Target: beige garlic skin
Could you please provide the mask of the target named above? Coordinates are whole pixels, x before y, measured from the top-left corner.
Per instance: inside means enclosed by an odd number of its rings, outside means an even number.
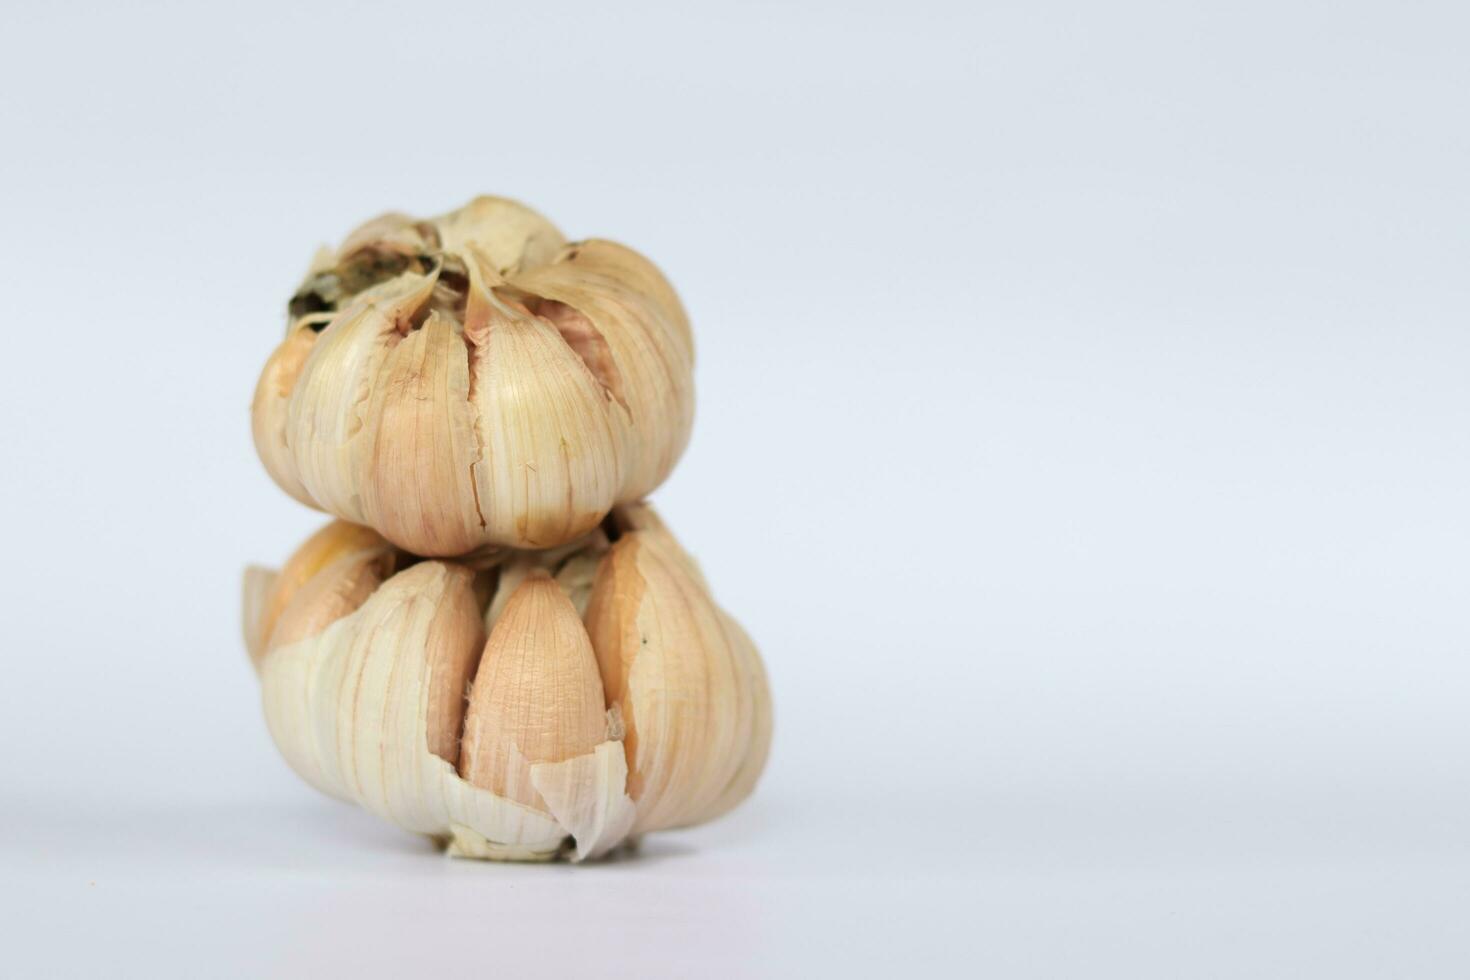
[[[764,670],[749,637],[712,600],[699,569],[646,504],[617,506],[603,525],[565,547],[537,552],[503,551],[462,561],[418,559],[367,529],[336,520],[308,539],[278,572],[247,570],[244,614],[247,646],[260,676],[267,724],[286,760],[307,781],[328,794],[359,804],[402,827],[444,842],[455,855],[515,861],[596,857],[648,831],[701,823],[727,811],[751,793],[768,756],[773,715]]]
[[[541,215],[512,201],[484,196],[453,212],[423,221],[392,213],[370,221],[349,235],[338,250],[319,253],[291,304],[287,335],[263,368],[252,404],[252,428],[258,453],[273,479],[297,500],[374,530],[396,545],[419,556],[454,556],[491,546],[538,550],[564,544],[591,532],[616,504],[638,500],[665,480],[688,442],[693,412],[693,346],[688,319],[673,289],[653,264],[626,246],[599,239],[570,243]]]

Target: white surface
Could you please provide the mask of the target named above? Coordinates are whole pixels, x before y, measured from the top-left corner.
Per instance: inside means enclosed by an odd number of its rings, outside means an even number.
[[[1456,4],[1013,5],[589,6],[585,8],[254,4],[12,5],[0,35],[0,251],[8,316],[0,436],[7,559],[0,567],[0,972],[7,976],[512,975],[706,976],[1463,977],[1470,968],[1466,488],[1470,473],[1467,21]],[[271,486],[248,445],[248,394],[309,251],[381,207],[438,211],[482,190],[519,195],[576,235],[615,235],[654,256],[682,291],[697,325],[699,406],[691,451],[655,501],[765,652],[777,698],[776,752],[756,798],[724,823],[651,839],[641,859],[595,868],[509,868],[455,863],[296,782],[269,745],[238,635],[237,578],[246,561],[278,562],[319,520]]]

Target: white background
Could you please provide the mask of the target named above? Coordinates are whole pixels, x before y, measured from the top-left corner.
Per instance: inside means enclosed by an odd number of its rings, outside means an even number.
[[[5,976],[527,976],[1464,977],[1470,970],[1469,638],[1470,330],[1470,22],[1456,3],[694,4],[54,4],[9,2],[0,32],[0,268],[4,270],[0,739],[0,970]],[[765,651],[777,700],[777,741],[766,778],[748,805],[715,826],[651,838],[639,860],[580,869],[461,864],[297,782],[269,744],[238,631],[237,580],[246,562],[278,563],[321,520],[272,486],[250,448],[247,408],[257,370],[282,332],[282,308],[314,247],[387,207],[433,214],[480,192],[511,194],[538,206],[573,236],[615,236],[654,256],[681,290],[697,327],[699,407],[691,449],[654,500]]]

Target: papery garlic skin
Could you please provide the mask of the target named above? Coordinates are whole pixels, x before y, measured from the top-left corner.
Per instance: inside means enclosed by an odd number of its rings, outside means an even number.
[[[710,820],[749,795],[765,763],[770,741],[770,696],[758,655],[743,632],[712,600],[694,564],[646,504],[616,507],[607,526],[566,547],[542,552],[505,552],[471,564],[440,560],[415,561],[372,531],[338,521],[317,532],[278,573],[247,572],[245,612],[270,732],[293,769],[321,791],[359,804],[406,829],[442,840],[455,855],[510,860],[595,857],[646,831]]]
[[[537,550],[563,544],[590,532],[616,504],[635,501],[652,490],[670,473],[687,443],[693,414],[693,345],[687,317],[671,286],[652,263],[627,247],[599,239],[568,244],[557,229],[534,211],[504,199],[484,198],[427,222],[388,214],[353,231],[337,252],[318,256],[292,304],[292,326],[262,372],[252,406],[252,427],[258,453],[274,481],[294,497],[351,522],[371,527],[405,550],[428,556],[457,556],[488,545]]]

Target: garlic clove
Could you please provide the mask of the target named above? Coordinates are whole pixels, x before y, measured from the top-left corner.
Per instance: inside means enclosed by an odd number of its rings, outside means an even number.
[[[624,435],[610,413],[610,401],[601,384],[548,321],[516,308],[493,293],[498,276],[485,255],[472,255],[464,334],[470,345],[471,397],[479,413],[481,459],[473,466],[481,515],[487,526],[501,529],[515,548],[544,548],[567,542],[593,529],[616,501],[623,482],[618,451]]]
[[[471,691],[458,770],[466,781],[541,812],[550,812],[531,780],[532,765],[561,762],[593,751],[607,736],[606,710],[596,660],[586,632],[570,601],[552,579],[538,571],[518,585],[490,634]]]
[[[446,755],[453,756],[463,710],[463,689],[482,646],[471,569],[451,563],[424,561],[398,572],[381,585],[357,611],[336,621],[314,637],[270,650],[262,664],[262,679],[267,719],[279,747],[296,770],[325,791],[353,800],[405,828],[423,833],[445,833],[456,777]]]
[[[366,553],[381,561],[387,561],[392,555],[391,546],[377,533],[367,528],[338,520],[325,525],[303,543],[273,578],[269,592],[252,604],[257,611],[252,633],[259,638],[258,647],[262,656],[280,618],[297,593],[326,568],[343,557],[358,553]]]
[[[300,480],[295,459],[287,441],[286,431],[290,397],[305,362],[318,338],[311,321],[299,321],[271,355],[257,383],[251,407],[252,434],[258,454],[272,479],[293,498],[315,508],[315,502]]]
[[[672,288],[652,264],[632,250],[612,242],[594,239],[567,246],[555,261],[509,277],[508,283],[531,298],[534,311],[555,325],[565,341],[597,375],[637,438],[624,439],[622,499],[636,499],[652,491],[667,477],[687,444],[693,422],[693,351],[687,317]]]
[[[370,440],[360,502],[366,522],[406,550],[421,554],[458,554],[475,548],[484,533],[471,469],[479,460],[470,403],[470,380],[465,344],[456,323],[438,311],[432,311],[422,326],[390,347],[375,382],[363,415],[372,422],[360,438]]]
[[[360,294],[326,326],[305,362],[291,394],[284,439],[294,452],[301,484],[321,508],[355,523],[366,524],[358,489],[364,479],[368,455],[361,450],[359,437],[365,429],[372,430],[375,421],[366,416],[374,385],[390,353],[413,327],[413,319],[431,296],[437,275],[404,274]]]
[[[743,675],[747,656],[738,648],[742,639],[725,628],[725,618],[688,566],[687,557],[654,534],[634,530],[616,541],[600,566],[586,615],[587,627],[598,661],[608,703],[621,709],[630,774],[629,791],[639,809],[634,834],[695,823],[730,801],[730,788],[744,784],[739,776],[758,737],[758,687]]]
[[[768,761],[773,729],[773,712],[768,679],[759,654],[749,636],[735,619],[721,611],[721,621],[741,665],[739,672],[742,684],[746,685],[751,715],[745,750],[728,785],[714,802],[695,818],[701,822],[711,820],[729,811],[751,794]]]
[[[266,651],[314,636],[339,619],[355,611],[377,590],[391,570],[391,556],[380,551],[366,550],[344,555],[322,569],[294,592],[280,614],[267,638]]]
[[[464,722],[471,685],[485,645],[485,633],[473,584],[473,571],[458,565],[446,565],[449,584],[428,629],[425,647],[428,666],[427,699],[427,741],[430,752],[454,766],[458,763]]]

